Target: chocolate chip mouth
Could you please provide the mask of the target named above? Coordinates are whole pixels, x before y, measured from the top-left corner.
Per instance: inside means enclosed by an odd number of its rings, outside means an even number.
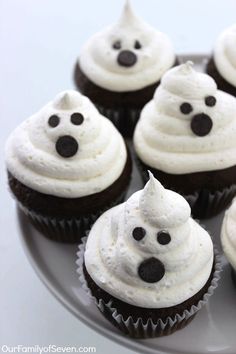
[[[77,152],[79,148],[79,145],[75,138],[71,137],[73,136],[66,135],[64,136],[59,137],[56,143],[56,150],[58,154],[62,157],[67,158],[74,156]]]
[[[197,115],[193,116],[191,123],[191,128],[194,134],[201,137],[205,136],[210,133],[211,130],[213,125],[212,119],[207,115],[203,113],[199,113],[201,114],[195,114]]]
[[[137,55],[131,51],[129,50],[121,50],[117,58],[117,61],[119,65],[125,67],[129,67],[134,66],[137,61]]]
[[[159,281],[164,277],[165,273],[165,268],[162,262],[156,258],[152,257],[145,260],[139,265],[138,272],[140,278],[144,281],[148,283],[154,283]]]

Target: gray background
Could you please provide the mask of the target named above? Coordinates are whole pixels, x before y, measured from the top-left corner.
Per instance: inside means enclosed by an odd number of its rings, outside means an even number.
[[[117,19],[123,4],[122,0],[111,1],[105,0],[56,0],[14,0],[0,0],[0,114],[1,118],[0,140],[1,148],[0,161],[1,165],[0,174],[1,181],[0,210],[1,231],[0,236],[0,278],[1,286],[0,297],[1,305],[0,328],[0,344],[15,345],[19,344],[30,345],[45,345],[49,344],[79,346],[97,346],[97,353],[132,353],[127,350],[95,333],[77,320],[58,303],[41,283],[27,261],[18,238],[14,203],[8,194],[4,166],[4,143],[10,131],[23,120],[36,111],[59,91],[73,87],[72,70],[75,60],[84,41],[94,32]],[[217,1],[209,0],[188,1],[184,0],[133,0],[133,6],[147,21],[168,34],[173,40],[177,53],[203,53],[210,52],[215,38],[221,30],[235,21],[236,0]]]

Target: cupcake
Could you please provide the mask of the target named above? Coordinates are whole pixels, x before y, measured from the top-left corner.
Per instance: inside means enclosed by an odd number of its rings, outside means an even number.
[[[153,99],[144,108],[134,134],[134,144],[138,162],[145,183],[148,179],[147,170],[152,172],[166,188],[173,189],[186,197],[192,209],[193,216],[199,218],[210,217],[217,214],[229,204],[236,193],[236,100],[233,96],[218,90],[215,81],[208,75],[195,71],[190,61],[168,71],[163,77],[160,85],[156,91]]]
[[[236,52],[235,48],[236,36],[236,25],[233,25],[222,32],[216,41],[212,56],[207,64],[206,70],[209,75],[213,77],[216,82],[219,89],[236,96]]]
[[[101,112],[110,119],[124,136],[132,136],[134,127],[136,123],[142,108],[153,96],[156,87],[159,85],[161,76],[171,67],[175,64],[176,60],[173,47],[168,37],[150,26],[134,14],[128,1],[127,0],[124,9],[120,19],[116,24],[112,25],[91,37],[82,49],[75,68],[75,82],[79,90],[93,101]]]
[[[145,338],[169,334],[183,327],[192,320],[194,316],[207,301],[216,286],[219,272],[219,265],[214,259],[213,245],[209,234],[196,222],[190,216],[190,207],[183,197],[172,191],[165,189],[150,173],[150,179],[143,190],[136,192],[124,203],[113,208],[106,212],[96,221],[88,235],[83,264],[83,252],[81,247],[79,252],[78,269],[83,286],[94,298],[98,307],[105,317],[124,333],[137,338]]]
[[[122,137],[111,122],[100,114],[88,98],[75,91],[66,91],[61,93],[38,112],[29,118],[13,131],[6,144],[6,161],[9,185],[12,192],[23,211],[27,214],[35,226],[46,236],[51,239],[64,242],[76,242],[84,232],[99,215],[107,209],[122,201],[129,183],[131,174],[131,160],[126,146]]]
[[[222,226],[221,235],[221,240],[222,246],[224,253],[232,268],[232,278],[236,286],[236,200],[235,198],[232,204],[225,214]]]

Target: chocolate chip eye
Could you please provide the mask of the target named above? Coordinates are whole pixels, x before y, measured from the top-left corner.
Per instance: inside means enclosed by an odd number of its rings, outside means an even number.
[[[133,237],[136,241],[139,241],[143,239],[146,234],[145,228],[144,230],[142,227],[137,227],[135,228],[134,229],[132,233]]]
[[[121,41],[117,40],[119,41],[114,42],[113,44],[113,48],[117,50],[121,49]]]
[[[134,46],[135,49],[141,49],[142,47],[141,43],[137,40],[136,39]]]
[[[192,105],[186,102],[185,102],[183,103],[182,103],[180,107],[180,111],[184,114],[188,114],[193,111],[193,107],[191,106]]]
[[[207,96],[205,99],[205,104],[210,107],[211,107],[215,106],[216,102],[216,98],[213,96]]]
[[[170,234],[166,231],[159,231],[157,235],[157,242],[158,240],[159,244],[164,245],[168,244],[171,240]]]
[[[53,128],[59,125],[60,119],[57,115],[52,115],[48,120],[48,122],[49,126]]]
[[[80,113],[73,113],[71,116],[71,123],[75,125],[81,125],[83,123],[84,119],[83,115]]]

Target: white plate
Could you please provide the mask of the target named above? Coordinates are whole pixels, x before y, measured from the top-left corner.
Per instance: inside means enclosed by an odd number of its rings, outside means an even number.
[[[167,337],[144,340],[133,340],[123,335],[104,318],[84,292],[79,283],[75,266],[77,246],[60,244],[48,240],[40,235],[28,222],[24,214],[19,209],[16,215],[18,215],[21,239],[30,262],[42,281],[61,303],[80,320],[101,334],[137,352],[145,353],[166,354],[202,354],[212,352],[227,354],[235,354],[236,350],[236,335],[235,331],[236,313],[236,288],[233,286],[230,275],[230,268],[223,256],[222,256],[224,267],[221,280],[214,296],[210,298],[209,304],[205,307],[187,327]],[[220,230],[223,214],[219,216],[203,222],[216,241],[220,250],[219,239]],[[135,167],[134,169],[132,183],[128,195],[142,187],[141,180]],[[183,56],[183,61],[187,58],[194,61],[199,68],[203,66],[204,56]]]

